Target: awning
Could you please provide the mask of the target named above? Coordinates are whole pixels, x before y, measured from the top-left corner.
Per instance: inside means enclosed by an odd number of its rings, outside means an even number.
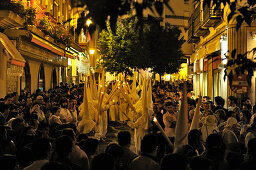
[[[57,47],[45,40],[41,38],[40,37],[33,34],[32,33],[32,38],[31,42],[32,42],[44,48],[48,49],[48,50],[61,56],[64,56],[64,50],[61,50],[63,49]]]
[[[0,34],[0,41],[2,45],[3,45],[10,55],[11,57],[11,64],[14,64],[15,65],[24,67],[25,65],[26,60],[25,62],[25,60],[16,48],[15,46],[9,39],[5,34],[1,33]]]
[[[44,48],[49,50],[50,51],[58,55],[63,56],[74,59],[74,57],[70,52],[70,55],[67,51],[65,52],[64,53],[64,49],[62,49],[45,40],[41,38],[40,37],[33,34],[32,33],[32,38],[31,42],[32,42]]]

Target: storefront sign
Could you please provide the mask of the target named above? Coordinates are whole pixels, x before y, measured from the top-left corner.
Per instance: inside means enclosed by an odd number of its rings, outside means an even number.
[[[238,94],[247,93],[250,88],[250,86],[247,81],[246,76],[247,75],[243,75],[239,76],[235,75],[234,74],[231,86],[231,90],[235,93]]]

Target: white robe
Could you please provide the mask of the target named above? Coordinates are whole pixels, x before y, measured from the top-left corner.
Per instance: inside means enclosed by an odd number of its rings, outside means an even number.
[[[99,118],[98,122],[95,127],[95,137],[98,139],[103,138],[105,137],[107,133],[108,123],[108,119],[107,110],[109,109],[109,105],[105,105],[103,103],[99,114]]]
[[[77,128],[80,133],[85,133],[85,134],[90,132],[95,126],[96,122],[95,124],[95,117],[97,110],[96,111],[94,104],[93,106],[93,102],[87,102],[89,103],[88,105],[89,109],[87,110],[89,110],[89,114],[88,113],[86,114],[84,109],[83,102],[79,107],[80,112],[79,115],[79,119],[82,119],[78,122],[78,126]],[[86,115],[90,115],[88,116],[90,117],[86,116]]]
[[[129,122],[128,125],[136,130],[134,130],[134,136],[135,148],[137,155],[140,151],[141,143],[141,141],[146,134],[148,133],[148,129],[145,129],[145,124],[147,124],[148,123],[144,116],[143,114],[142,116],[142,102],[140,101],[138,101],[135,105],[136,110],[137,114],[133,114],[136,121],[133,123],[134,122]]]
[[[128,120],[127,113],[128,107],[128,103],[123,101],[123,102],[119,104],[119,121],[123,122],[127,120]]]
[[[148,132],[148,130],[143,128],[145,127],[143,126],[146,122],[146,120],[141,116],[134,124],[135,131],[134,132],[134,138],[136,153],[139,154],[141,146],[141,141],[143,138]]]
[[[110,107],[109,110],[109,120],[112,121],[117,121],[118,119],[118,103],[117,105],[118,98],[116,95],[113,99],[114,101]]]

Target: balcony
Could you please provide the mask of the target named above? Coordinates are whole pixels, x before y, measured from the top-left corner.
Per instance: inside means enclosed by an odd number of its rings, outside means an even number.
[[[1,29],[16,28],[23,27],[24,21],[19,15],[19,12],[22,7],[19,4],[15,3],[11,3],[11,2],[7,0],[5,1],[0,1],[0,27]]]
[[[194,35],[194,19],[193,15],[189,18],[189,22],[188,35],[188,43],[195,43],[199,41],[200,39],[200,38]]]
[[[203,22],[202,26],[206,28],[213,27],[215,27],[222,19],[222,11],[221,9],[217,9],[211,8],[207,5],[205,5],[203,9]]]
[[[206,17],[207,15],[209,19],[215,15],[212,15],[214,11],[212,12],[211,13],[209,9],[208,12],[209,10],[208,14],[203,14],[204,11],[208,9],[201,10],[201,4],[198,4],[198,5],[191,16],[189,20],[188,38],[188,42],[191,43],[195,43],[199,41],[200,37],[200,36],[204,36],[208,34],[209,32],[209,27],[207,27],[203,24],[211,25],[212,27],[212,22],[214,21],[208,21],[207,22]],[[215,23],[217,23],[217,20],[216,20],[215,19]],[[217,15],[216,11],[215,12]],[[205,20],[202,19],[204,19],[205,17]],[[216,18],[217,19],[217,16]]]
[[[209,33],[209,32],[208,28],[206,28],[202,27],[202,14],[201,5],[199,4],[195,10],[193,14],[194,16],[194,32],[195,36],[199,37],[202,36],[203,36]]]

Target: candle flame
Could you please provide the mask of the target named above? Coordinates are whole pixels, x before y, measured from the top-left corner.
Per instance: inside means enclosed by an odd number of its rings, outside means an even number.
[[[157,122],[157,120],[155,116],[153,120],[155,122]]]

